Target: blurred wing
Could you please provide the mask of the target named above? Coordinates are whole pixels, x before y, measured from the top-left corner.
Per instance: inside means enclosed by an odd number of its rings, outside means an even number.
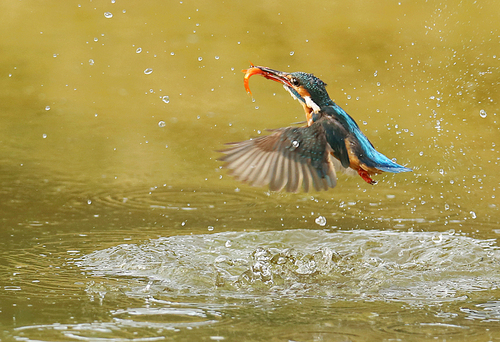
[[[334,167],[330,159],[330,153],[333,152],[327,141],[324,129],[321,124],[314,124],[308,127],[289,127],[276,130],[270,135],[231,144],[233,146],[221,152],[225,154],[220,160],[226,162],[224,166],[232,171],[232,175],[241,181],[249,183],[254,186],[263,186],[268,184],[271,191],[279,191],[284,188],[289,192],[297,192],[301,185],[306,193],[312,187],[318,191],[335,187],[337,180]]]

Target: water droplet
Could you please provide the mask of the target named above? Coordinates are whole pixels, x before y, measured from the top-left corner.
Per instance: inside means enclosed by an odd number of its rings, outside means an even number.
[[[291,150],[294,150],[300,146],[300,143],[298,141],[294,140],[292,142],[292,146]]]
[[[165,121],[159,121],[158,124],[158,126],[162,128],[166,126],[166,125]]]
[[[326,218],[324,216],[320,216],[315,219],[315,223],[321,226],[325,226],[327,222]]]
[[[94,65],[94,60],[93,59],[89,59],[89,65]]]
[[[377,77],[378,73],[377,69],[374,73],[374,77]]]
[[[113,16],[114,15],[110,12],[105,12],[104,14],[105,18],[112,18]]]
[[[208,231],[213,231],[214,229],[214,227],[212,226],[208,226],[207,230],[208,228]]]
[[[136,49],[136,53],[141,53],[142,51],[142,47],[141,49],[140,47]]]
[[[472,219],[476,219],[477,216],[475,212],[474,211],[470,211],[470,214]]]
[[[172,56],[176,54],[173,52],[171,52],[170,55],[172,55]]]
[[[161,97],[161,98],[164,103],[169,103],[170,102],[169,97],[170,96],[165,96]]]
[[[290,54],[290,56],[293,56],[294,55],[294,51],[291,51]]]
[[[215,56],[215,59],[218,60],[219,60],[220,57],[219,56]]]
[[[148,68],[144,70],[144,74],[148,75],[152,73],[153,71],[153,69],[152,68]]]
[[[202,61],[204,59],[202,57],[198,57],[198,61]]]
[[[45,109],[47,111],[49,111],[51,109],[50,106],[46,106]]]
[[[87,204],[90,204],[88,205],[92,204],[92,201],[91,200],[87,200]]]
[[[480,117],[482,118],[486,118],[487,116],[487,114],[485,110],[481,109],[479,115],[480,113]]]
[[[232,244],[230,240],[227,240],[225,243],[225,247],[227,247],[228,248],[232,246]]]
[[[45,139],[47,138],[47,134],[42,134],[42,138]]]
[[[441,243],[443,241],[443,237],[442,234],[437,234],[439,235],[435,235],[432,237],[432,241],[435,243]]]

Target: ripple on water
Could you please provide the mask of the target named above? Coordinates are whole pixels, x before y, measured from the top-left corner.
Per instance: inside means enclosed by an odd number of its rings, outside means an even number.
[[[168,292],[176,294],[205,295],[217,293],[236,298],[258,295],[296,298],[302,296],[323,298],[328,297],[351,300],[378,300],[425,304],[461,300],[475,292],[487,290],[496,287],[500,279],[498,267],[500,255],[493,240],[479,240],[464,236],[422,232],[368,231],[363,230],[349,231],[290,230],[265,232],[231,232],[202,235],[176,236],[151,240],[143,244],[124,244],[92,253],[81,258],[76,264],[93,275],[104,277],[122,276],[125,283],[129,277],[146,281],[149,285],[139,290],[151,294]]]
[[[165,322],[142,321],[138,319],[133,320],[116,318],[113,322],[102,322],[71,324],[58,324],[40,325],[20,327],[15,329],[18,338],[27,341],[49,341],[54,340],[55,332],[57,332],[57,340],[76,341],[148,341],[164,341],[167,333],[173,334],[177,333],[184,328],[192,332],[193,338],[190,340],[196,340],[196,328],[215,323],[215,321],[207,319],[202,322],[192,322],[188,323],[178,322],[173,322],[169,323]],[[32,337],[33,333],[37,337]]]
[[[244,194],[232,191],[223,191],[225,192],[207,190],[179,189],[174,189],[167,187],[153,187],[149,189],[127,189],[122,193],[117,192],[117,190],[113,188],[113,195],[105,191],[98,193],[94,191],[86,195],[82,194],[71,204],[75,210],[80,210],[85,213],[87,209],[86,204],[94,205],[95,207],[108,212],[116,209],[117,213],[121,213],[126,210],[150,211],[151,209],[156,210],[163,210],[167,212],[174,210],[184,211],[197,210],[210,210],[217,208],[218,213],[222,213],[226,210],[232,212],[235,210],[244,210],[250,213],[255,212],[261,212],[264,207],[263,198],[268,198],[263,194]]]

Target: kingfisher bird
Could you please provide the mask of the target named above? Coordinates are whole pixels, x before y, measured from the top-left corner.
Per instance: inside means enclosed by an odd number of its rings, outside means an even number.
[[[260,75],[266,78],[281,83],[291,96],[302,104],[306,115],[306,125],[301,127],[288,127],[271,130],[272,134],[240,142],[230,143],[230,148],[220,151],[225,154],[220,160],[225,162],[224,167],[230,169],[237,179],[255,186],[269,185],[269,190],[278,191],[284,189],[289,192],[297,192],[301,186],[306,193],[313,188],[317,191],[335,188],[337,181],[336,170],[351,174],[358,174],[369,184],[377,183],[369,176],[384,172],[400,173],[413,171],[412,169],[399,165],[376,150],[368,139],[361,131],[353,118],[349,115],[329,97],[324,82],[310,73],[300,72],[289,73],[251,64],[251,68],[245,69],[244,86],[250,95],[249,78],[254,75]]]

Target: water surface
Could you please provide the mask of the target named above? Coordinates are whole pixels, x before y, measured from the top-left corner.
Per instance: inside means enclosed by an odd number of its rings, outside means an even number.
[[[485,1],[470,3],[427,1],[337,2],[238,3],[189,1],[175,2],[89,1],[52,4],[28,0],[1,2],[0,71],[0,320],[2,340],[42,341],[107,340],[118,341],[195,340],[304,341],[441,340],[445,341],[498,340],[500,319],[498,234],[500,221],[497,171],[500,159],[498,20],[497,3]],[[302,109],[277,83],[252,77],[253,100],[244,90],[241,71],[251,62],[280,70],[312,72],[327,83],[330,96],[356,119],[364,133],[381,152],[414,169],[414,173],[378,175],[375,187],[356,177],[339,176],[338,186],[330,192],[287,194],[237,183],[217,162],[223,143],[247,139],[304,119]]]

